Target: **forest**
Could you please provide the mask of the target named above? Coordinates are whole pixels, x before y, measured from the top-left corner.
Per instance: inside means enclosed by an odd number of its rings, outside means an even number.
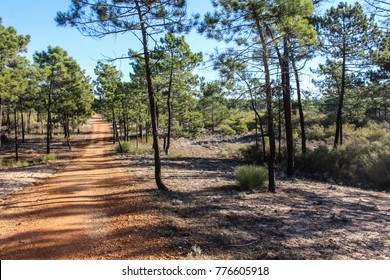
[[[59,46],[48,46],[46,50],[36,51],[31,62],[25,55],[32,38],[0,23],[0,122],[1,126],[0,159],[0,192],[2,217],[0,229],[8,241],[2,248],[1,258],[143,259],[389,259],[390,145],[389,109],[390,105],[390,4],[379,0],[332,3],[320,0],[212,0],[213,10],[203,14],[188,14],[185,0],[126,1],[122,0],[72,0],[68,10],[53,15],[59,27],[76,28],[81,34],[98,39],[108,36],[127,36],[139,42],[140,49],[129,49],[125,59],[132,69],[130,73],[122,73],[115,63],[118,58],[98,60],[92,78],[65,49]],[[194,30],[220,46],[210,55],[193,51],[185,36]],[[100,222],[84,225],[82,231],[95,232],[70,238],[67,230],[76,232],[63,216],[83,216],[74,219],[81,224],[88,218]],[[25,237],[15,235],[15,219],[32,219],[38,223],[37,228],[27,228]],[[95,198],[99,205],[85,207],[82,196]],[[103,244],[101,249],[85,242],[91,238]],[[42,238],[33,234],[40,228],[48,229]],[[67,208],[62,204],[73,199],[78,203]],[[209,79],[207,71],[218,73],[216,79]],[[122,245],[131,242],[145,247]],[[56,225],[65,232],[53,232]]]

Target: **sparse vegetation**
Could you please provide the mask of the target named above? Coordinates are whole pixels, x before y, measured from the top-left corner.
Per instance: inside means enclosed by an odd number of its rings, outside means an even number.
[[[43,156],[42,156],[41,160],[43,161],[41,162],[46,162],[53,161],[57,159],[57,157],[55,153],[49,153],[51,154],[47,154]]]
[[[340,181],[349,182],[370,188],[390,191],[390,169],[388,168],[390,160],[390,139],[387,132],[389,128],[389,124],[383,124],[369,123],[367,127],[360,128],[356,129],[352,126],[345,126],[346,129],[344,133],[348,138],[347,143],[336,149],[331,148],[326,146],[322,146],[314,150],[310,151],[305,155],[298,155],[296,159],[298,169],[308,173],[315,173],[327,176],[335,180]]]
[[[130,150],[130,142],[124,141],[126,142],[119,142],[115,145],[114,149],[116,153],[128,153]]]

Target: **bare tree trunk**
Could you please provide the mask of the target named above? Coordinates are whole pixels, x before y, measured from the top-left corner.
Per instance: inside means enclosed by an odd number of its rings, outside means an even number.
[[[22,132],[22,143],[25,143],[25,120],[24,115],[22,109],[21,110],[21,116]]]
[[[281,93],[279,89],[278,90],[278,159],[280,160],[282,156],[281,153],[281,143],[282,135],[281,114],[282,110],[281,107]]]
[[[51,113],[52,95],[53,87],[53,83],[51,80],[48,95],[47,115],[47,125],[46,144],[46,153],[49,154],[51,153],[50,145],[52,134],[52,122]]]
[[[27,119],[27,134],[31,134],[31,117],[32,113],[31,108],[28,112]]]
[[[346,57],[346,49],[345,51],[346,45],[344,41],[343,43],[342,64],[342,75],[341,86],[338,105],[336,120],[336,128],[334,144],[334,148],[337,148],[338,146],[343,144],[343,138],[342,131],[343,133],[342,126],[342,112],[344,99],[345,91],[345,87]]]
[[[2,134],[2,130],[3,114],[3,104],[2,99],[0,94],[0,148],[2,145],[2,140],[1,142]]]
[[[69,118],[67,118],[66,123],[66,138],[69,151],[71,150],[70,134],[70,129]]]
[[[263,30],[260,24],[257,14],[253,14],[256,20],[256,25],[260,36],[260,40],[262,47],[262,58],[264,70],[265,78],[266,93],[267,107],[267,116],[268,130],[270,146],[270,155],[268,159],[268,180],[269,182],[268,187],[268,191],[274,193],[276,188],[275,183],[275,170],[274,166],[275,160],[275,138],[273,120],[272,97],[272,93],[270,75],[269,66],[268,59],[269,61],[268,52],[268,48],[267,43],[264,37]]]
[[[300,118],[301,138],[301,144],[302,154],[306,154],[307,149],[306,146],[306,141],[305,124],[301,96],[300,84],[298,71],[296,67],[295,60],[296,59],[292,58],[292,65],[296,82],[297,94],[297,98],[299,114]]]
[[[166,145],[165,148],[165,152],[167,156],[169,153],[171,139],[172,123],[172,111],[171,98],[172,92],[173,72],[173,62],[171,61],[170,77],[169,82],[167,97],[168,118],[167,137]],[[171,60],[173,56],[172,50],[171,53]]]
[[[287,37],[285,36],[283,39],[283,44],[284,52],[282,60],[282,74],[283,94],[283,98],[285,118],[286,139],[287,153],[287,177],[293,177],[294,173],[294,150],[292,122],[292,114],[291,93],[290,80],[289,57],[289,50]]]
[[[154,95],[155,95],[152,82],[152,76],[150,64],[150,60],[148,47],[147,40],[147,34],[142,12],[139,5],[139,2],[136,0],[135,3],[137,9],[140,22],[142,37],[144,55],[146,75],[149,99],[151,120],[152,126],[153,140],[154,152],[155,174],[155,179],[158,189],[165,191],[169,190],[165,185],[162,180],[161,173],[161,163],[159,143],[159,137],[157,119],[156,112]]]
[[[140,127],[140,124],[139,126],[137,122],[136,124],[135,128],[136,127],[135,131],[136,137],[136,147],[138,150],[139,146],[139,140],[138,127]]]
[[[111,111],[112,115],[112,136],[113,140],[112,141],[114,145],[116,142],[116,125],[115,112],[113,108],[112,109],[112,113]]]
[[[15,103],[14,116],[14,129],[15,137],[14,135],[15,149],[15,160],[18,161],[19,159],[19,151],[18,134],[18,128],[17,111],[17,107]]]

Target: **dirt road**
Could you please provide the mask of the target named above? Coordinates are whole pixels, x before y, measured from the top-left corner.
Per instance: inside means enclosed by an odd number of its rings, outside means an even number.
[[[158,195],[157,191],[140,187],[135,188],[126,171],[112,156],[112,146],[109,141],[110,133],[109,125],[100,118],[96,116],[92,121],[92,132],[90,143],[85,149],[80,157],[70,162],[68,166],[39,185],[29,187],[17,193],[3,197],[0,201],[0,240],[0,259],[138,259],[159,258],[165,245],[160,236],[163,225],[158,213],[153,209],[153,196]]]

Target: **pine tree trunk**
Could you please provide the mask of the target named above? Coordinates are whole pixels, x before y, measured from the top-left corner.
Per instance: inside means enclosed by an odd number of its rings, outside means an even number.
[[[292,112],[290,82],[289,59],[289,51],[287,39],[286,35],[283,39],[283,44],[284,52],[282,60],[282,75],[283,97],[284,108],[285,120],[286,140],[287,152],[287,177],[293,177],[294,173],[294,151],[292,123]]]
[[[338,146],[343,144],[342,125],[342,112],[344,99],[345,89],[346,59],[346,46],[344,41],[343,43],[342,64],[342,75],[341,86],[338,105],[336,120],[336,128],[334,144],[334,148],[337,148]]]
[[[18,161],[19,159],[19,151],[18,134],[18,127],[17,112],[17,108],[15,104],[14,115],[14,129],[15,137],[14,135],[15,149],[15,160]]]
[[[32,111],[30,110],[28,111],[27,120],[27,134],[31,134],[31,119]]]
[[[52,123],[51,112],[52,96],[53,86],[53,82],[50,82],[50,86],[48,94],[47,116],[47,125],[46,144],[46,153],[49,154],[51,153],[50,145],[52,134]]]
[[[297,98],[299,114],[300,118],[301,138],[301,144],[302,154],[306,154],[307,149],[306,146],[306,141],[305,124],[301,96],[300,84],[298,71],[296,67],[295,61],[296,60],[292,59],[292,65],[296,82],[297,94]]]
[[[71,148],[70,135],[70,123],[68,118],[66,121],[66,138],[69,151],[73,148]]]
[[[274,166],[275,160],[275,137],[273,121],[272,97],[272,93],[270,75],[269,66],[268,59],[269,61],[268,54],[268,48],[267,43],[264,37],[263,30],[261,26],[258,18],[258,14],[254,13],[254,17],[256,20],[256,25],[260,36],[260,40],[262,47],[262,58],[264,70],[265,78],[266,95],[267,111],[267,118],[268,130],[270,146],[270,154],[268,160],[268,191],[274,193],[276,188],[275,181],[275,170]]]
[[[114,109],[112,109],[112,136],[113,140],[112,141],[114,145],[116,142],[116,123]]]
[[[169,190],[165,185],[162,180],[161,173],[161,163],[159,143],[159,137],[157,119],[155,104],[155,95],[152,82],[152,76],[150,64],[150,60],[148,47],[147,40],[147,34],[142,12],[139,5],[139,2],[136,0],[135,3],[137,9],[140,22],[142,37],[144,55],[146,75],[147,84],[149,99],[150,111],[152,127],[153,139],[154,152],[155,174],[155,179],[158,189],[165,191]]]
[[[167,134],[167,139],[166,143],[165,150],[166,155],[170,154],[169,153],[171,139],[172,123],[172,112],[171,97],[172,93],[173,73],[173,62],[171,62],[170,76],[168,89],[167,98],[168,119]],[[171,57],[173,57],[173,53],[171,51]]]
[[[0,148],[2,145],[2,130],[3,114],[3,104],[2,99],[0,94]]]
[[[7,109],[6,111],[7,115],[6,124],[7,128],[6,131],[9,136],[11,133],[11,120],[10,113],[9,104],[7,104]]]
[[[281,153],[281,146],[282,132],[282,128],[281,119],[282,121],[281,112],[282,112],[281,105],[281,93],[279,89],[278,90],[278,159],[280,160],[282,156]]]
[[[22,132],[22,143],[25,143],[25,120],[24,115],[22,109],[21,111],[21,116]]]

